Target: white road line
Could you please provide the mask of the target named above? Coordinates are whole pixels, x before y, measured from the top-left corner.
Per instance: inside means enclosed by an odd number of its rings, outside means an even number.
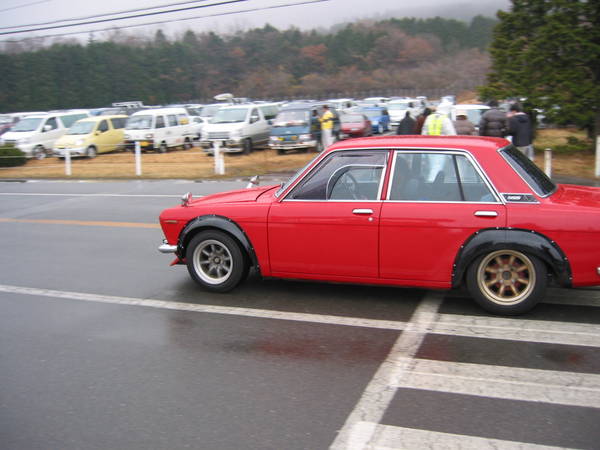
[[[348,326],[395,330],[403,330],[405,322],[388,321],[337,316],[301,313],[295,313],[256,309],[233,307],[226,307],[147,299],[99,295],[93,294],[24,287],[5,285],[0,285],[0,292],[84,301],[134,306],[142,306],[154,308],[205,313],[221,314],[262,318]]]
[[[392,387],[399,388],[418,389],[484,397],[585,407],[600,408],[600,375],[592,374],[509,367],[417,359],[407,359],[405,363],[410,370],[400,373],[392,383]]]
[[[410,362],[418,350],[426,334],[425,330],[430,327],[436,320],[438,310],[444,296],[439,292],[429,292],[419,305],[407,325],[404,331],[397,340],[386,359],[380,366],[368,385],[331,446],[330,449],[362,449],[367,447],[372,438],[375,431],[374,427],[370,430],[364,430],[360,433],[355,433],[355,425],[360,422],[379,423],[393,398],[396,390],[390,385],[393,380],[398,379],[403,372],[409,369]]]
[[[374,443],[364,448],[368,450],[377,450],[392,449],[397,450],[430,449],[480,450],[519,450],[564,449],[564,447],[557,447],[502,440],[430,431],[370,423],[366,422],[361,422],[355,425],[356,433],[369,432],[374,428]]]
[[[440,314],[437,322],[428,330],[430,333],[482,338],[532,342],[600,347],[600,327],[596,324],[570,323],[551,321],[537,321],[520,318],[515,319],[494,317],[463,316],[452,314]]]
[[[46,196],[69,197],[114,197],[137,198],[141,197],[144,198],[181,198],[181,195],[155,194],[120,194],[98,193],[75,193],[71,194],[67,193],[0,193],[0,196]],[[203,197],[200,195],[195,195],[194,198]]]

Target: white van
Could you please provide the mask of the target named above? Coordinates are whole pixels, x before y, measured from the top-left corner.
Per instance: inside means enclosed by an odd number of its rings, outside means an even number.
[[[2,135],[2,141],[6,144],[11,144],[15,146],[25,153],[29,157],[34,157],[38,159],[43,159],[47,155],[51,155],[54,147],[55,141],[67,132],[71,125],[78,120],[89,116],[89,112],[85,111],[70,111],[66,112],[60,112],[37,114],[27,116],[23,118],[9,131]]]
[[[194,132],[195,128],[192,124],[186,108],[175,107],[173,108],[161,108],[141,110],[131,115],[126,123],[124,136],[126,149],[133,150],[137,141],[139,142],[142,150],[154,150],[164,154],[170,148],[181,146],[185,149],[190,149],[193,145]]]
[[[241,152],[248,154],[256,147],[260,146],[264,147],[268,146],[273,120],[279,109],[279,103],[258,103],[256,104],[240,104],[222,107],[218,110],[209,123],[204,126],[200,142],[206,153],[213,153],[212,147],[215,142],[220,142],[223,152]]]

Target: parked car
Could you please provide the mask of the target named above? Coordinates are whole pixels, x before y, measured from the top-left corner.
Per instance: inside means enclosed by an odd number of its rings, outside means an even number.
[[[353,113],[345,113],[340,115],[341,126],[340,139],[370,136],[373,134],[372,124],[369,118],[365,114],[352,112]]]
[[[467,119],[478,129],[479,124],[481,117],[485,111],[491,108],[487,105],[475,104],[458,104],[456,105],[452,105],[450,110],[451,120],[456,120],[456,112],[461,111],[467,114]]]
[[[387,108],[381,107],[364,107],[359,111],[366,115],[372,123],[372,127],[373,133],[381,134],[385,131],[390,131],[390,117]]]
[[[3,143],[12,144],[17,147],[28,156],[42,159],[52,154],[55,142],[59,138],[66,133],[72,124],[78,120],[89,116],[89,112],[79,111],[68,111],[64,112],[56,112],[30,115],[23,118],[7,132],[2,135]]]
[[[231,290],[244,280],[251,266],[266,277],[448,289],[464,286],[477,303],[494,314],[520,314],[529,310],[542,299],[549,281],[563,287],[600,286],[600,188],[554,184],[539,168],[505,139],[455,136],[384,136],[340,141],[318,155],[286,183],[216,194],[196,199],[187,193],[179,206],[164,210],[159,218],[165,239],[159,251],[176,255],[173,263],[186,265],[191,277],[206,290],[223,292]]]
[[[72,125],[66,133],[55,142],[54,149],[54,155],[61,158],[65,156],[67,151],[73,156],[86,156],[93,159],[98,153],[104,153],[124,148],[124,130],[128,115],[122,115],[106,116],[102,115],[87,118],[79,120]]]
[[[274,119],[271,131],[269,147],[277,150],[278,154],[283,154],[290,150],[296,150],[307,151],[311,149],[318,152],[322,151],[321,132],[321,124],[318,119],[324,112],[323,106],[330,103],[316,102],[296,102],[285,105]],[[339,138],[340,130],[340,125],[339,114],[335,108],[329,107],[334,116],[332,132],[335,138]]]
[[[142,110],[137,112],[129,117],[126,124],[124,137],[126,149],[133,150],[137,142],[139,142],[142,150],[154,150],[160,153],[166,153],[168,149],[180,146],[186,149],[192,148],[194,136],[194,127],[185,108],[158,108]]]
[[[8,131],[15,125],[23,118],[30,115],[39,115],[46,114],[46,112],[20,112],[18,113],[12,113],[4,114],[0,115],[0,135],[1,135]]]
[[[216,113],[209,123],[204,126],[200,143],[206,153],[212,154],[214,142],[220,142],[222,151],[230,153],[242,152],[247,155],[252,152],[254,147],[268,146],[272,123],[273,112],[278,109],[278,104],[254,104],[239,104],[221,107]]]
[[[401,120],[405,118],[406,112],[408,111],[413,119],[416,119],[423,110],[422,102],[418,99],[409,99],[393,100],[386,104],[390,117],[390,124],[393,128],[397,127]]]

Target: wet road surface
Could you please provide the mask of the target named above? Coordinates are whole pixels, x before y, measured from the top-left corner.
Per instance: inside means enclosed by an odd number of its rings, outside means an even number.
[[[0,277],[0,440],[2,449],[167,449],[182,448],[213,449],[425,448],[534,448],[542,446],[596,449],[600,438],[600,290],[550,290],[545,302],[528,315],[511,319],[488,316],[460,293],[259,279],[256,274],[232,293],[216,295],[199,290],[182,266],[168,267],[169,257],[156,252],[163,235],[155,225],[158,213],[188,191],[198,195],[245,186],[242,181],[197,183],[180,181],[80,183],[62,182],[0,183],[1,268]]]

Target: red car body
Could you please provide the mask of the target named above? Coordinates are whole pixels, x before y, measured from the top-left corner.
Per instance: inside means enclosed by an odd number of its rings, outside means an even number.
[[[447,137],[391,136],[340,141],[318,156],[284,185],[258,187],[185,200],[182,205],[162,211],[160,222],[166,239],[160,249],[164,253],[176,253],[175,263],[186,264],[193,278],[203,286],[214,291],[228,291],[244,280],[250,266],[256,266],[263,277],[271,277],[451,289],[465,284],[476,301],[489,311],[501,314],[518,314],[529,310],[540,300],[549,279],[565,287],[600,285],[600,188],[555,184],[505,139],[456,136]]]
[[[368,117],[361,113],[349,113],[341,115],[340,136],[341,138],[345,138],[349,137],[353,138],[360,137],[367,137],[373,135],[372,124]]]

